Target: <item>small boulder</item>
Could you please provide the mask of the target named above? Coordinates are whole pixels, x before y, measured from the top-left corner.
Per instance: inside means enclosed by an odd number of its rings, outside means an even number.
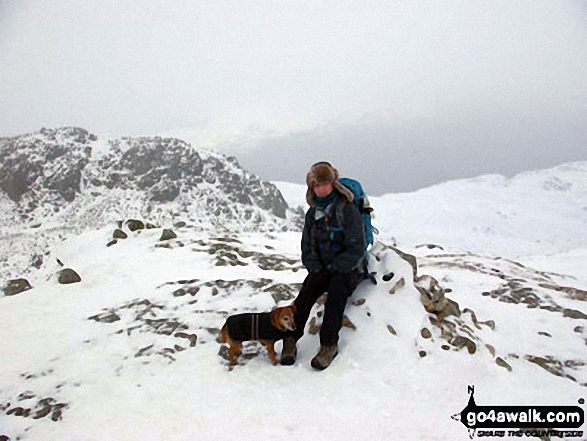
[[[177,238],[177,235],[170,229],[164,229],[161,237],[160,240],[161,241],[169,240]]]
[[[110,247],[114,245],[117,244],[117,240],[115,239],[111,241],[105,246]]]
[[[135,220],[131,219],[126,222],[128,227],[130,230],[131,231],[141,230],[145,228],[145,226],[143,222],[139,220]]]
[[[113,238],[116,239],[124,239],[128,238],[128,236],[125,232],[120,229],[116,229],[113,234]]]
[[[425,328],[424,328],[422,329],[421,330],[421,336],[426,339],[430,339],[432,336],[432,335],[429,329]]]
[[[59,274],[58,279],[58,283],[63,284],[69,284],[81,282],[81,278],[80,277],[73,269],[67,268],[63,270],[62,270],[57,274]]]
[[[4,293],[6,296],[10,296],[22,293],[23,292],[32,289],[32,287],[29,282],[25,279],[16,279],[12,280],[9,280],[4,289]]]
[[[511,372],[512,371],[512,367],[504,360],[500,357],[499,356],[496,360],[496,364],[507,369],[507,370]]]

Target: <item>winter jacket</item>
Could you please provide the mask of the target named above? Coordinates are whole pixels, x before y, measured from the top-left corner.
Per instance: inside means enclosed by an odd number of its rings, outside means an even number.
[[[285,333],[275,327],[271,324],[269,311],[262,313],[245,313],[229,316],[227,320],[228,333],[231,338],[236,341],[263,340],[280,340],[284,338]]]
[[[312,206],[306,213],[301,245],[302,251],[302,262],[310,273],[317,273],[324,269],[333,272],[346,273],[360,268],[364,261],[364,225],[358,208],[352,203],[338,196],[335,201],[326,210],[328,215],[317,220],[316,215],[317,210],[316,206]]]

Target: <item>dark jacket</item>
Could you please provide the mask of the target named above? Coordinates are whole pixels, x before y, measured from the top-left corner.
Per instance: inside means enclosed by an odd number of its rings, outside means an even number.
[[[357,207],[339,196],[331,208],[330,214],[324,218],[316,220],[316,207],[312,206],[306,213],[301,247],[302,251],[302,262],[310,273],[317,273],[324,269],[334,272],[344,273],[359,269],[364,261],[365,248],[363,220]]]
[[[245,313],[229,316],[227,320],[228,333],[231,338],[236,341],[263,340],[280,340],[284,338],[285,333],[275,327],[271,324],[269,311],[264,313]]]

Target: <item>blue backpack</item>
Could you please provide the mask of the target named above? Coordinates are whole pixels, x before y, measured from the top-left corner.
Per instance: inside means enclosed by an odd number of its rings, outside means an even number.
[[[369,201],[360,183],[354,179],[346,178],[342,178],[338,181],[352,192],[354,196],[354,203],[361,214],[364,222],[365,234],[365,252],[369,246],[373,244],[374,240],[374,234],[378,234],[378,230],[372,225],[371,218],[371,213],[374,209],[370,206]]]

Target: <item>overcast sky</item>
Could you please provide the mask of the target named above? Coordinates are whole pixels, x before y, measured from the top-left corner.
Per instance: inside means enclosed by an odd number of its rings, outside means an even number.
[[[109,0],[0,0],[0,136],[24,133],[42,128],[76,124],[94,133],[118,136],[184,133],[197,142],[203,136],[223,141],[221,149],[237,154],[243,165],[265,178],[304,182],[303,173],[313,160],[329,159],[346,174],[361,178],[374,193],[410,190],[448,179],[497,172],[505,174],[587,158],[587,2],[562,0],[420,1],[330,1],[308,0],[285,1]]]

